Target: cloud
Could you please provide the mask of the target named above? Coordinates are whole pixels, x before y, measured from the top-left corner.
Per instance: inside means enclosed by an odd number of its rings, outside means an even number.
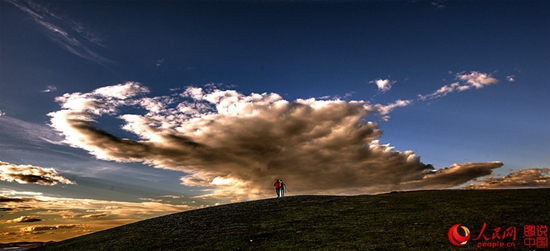
[[[60,16],[50,9],[43,6],[32,1],[28,1],[6,0],[28,15],[38,24],[49,38],[61,48],[73,54],[85,59],[97,62],[101,65],[112,62],[111,61],[90,49],[90,46],[103,46],[101,37],[85,28],[83,25],[67,17]]]
[[[34,222],[41,221],[43,220],[37,217],[31,216],[22,216],[12,220],[7,220],[6,223],[17,223],[30,222]]]
[[[58,182],[64,184],[77,184],[61,176],[52,168],[45,168],[28,165],[16,165],[0,161],[0,181],[15,182],[22,184],[29,184],[48,185],[52,186],[57,184]]]
[[[469,185],[465,188],[473,189],[492,188],[550,188],[550,168],[530,168],[528,169],[521,169],[515,172],[513,172],[503,177],[495,177],[492,174]]]
[[[160,199],[146,198],[140,198],[138,199],[144,201],[157,202],[161,202],[164,200]]]
[[[493,169],[503,166],[503,162],[495,161],[493,162],[487,162],[473,163],[473,162],[458,164],[454,164],[449,167],[430,172],[424,176],[421,180],[417,180],[406,182],[404,182],[401,188],[406,190],[413,189],[441,189],[460,185],[472,179],[472,177],[479,177],[491,174]]]
[[[511,76],[506,76],[507,81],[511,82],[515,82],[515,76],[513,75],[509,75]]]
[[[3,196],[0,196],[0,203],[5,202],[13,202],[18,203],[25,202],[34,201],[34,199],[24,198],[15,198]],[[12,208],[8,208],[8,209],[4,211],[10,211],[11,209]]]
[[[105,212],[100,212],[102,211],[101,209],[99,213],[85,214],[76,212],[69,210],[46,210],[48,211],[44,211],[36,212],[36,214],[43,215],[57,215],[62,217],[62,219],[88,219],[105,217],[109,215],[109,214]],[[88,209],[87,212],[93,212],[96,210],[92,209]]]
[[[47,89],[45,89],[40,92],[52,92],[58,89],[57,88],[57,87],[53,85],[49,85],[45,88]]]
[[[109,216],[108,215],[107,213],[99,213],[97,214],[92,214],[82,215],[81,218],[97,218]]]
[[[0,196],[0,202],[4,202],[8,208],[16,208],[19,204],[23,203],[33,210],[43,210],[34,214],[47,215],[51,215],[68,216],[64,218],[96,218],[109,215],[114,218],[125,219],[139,219],[151,215],[158,215],[184,211],[192,208],[185,205],[177,205],[155,202],[134,202],[114,201],[87,199],[64,198],[60,197],[51,197],[42,195],[37,196],[18,198]]]
[[[457,79],[468,82],[466,83],[476,88],[481,88],[485,86],[486,85],[494,84],[498,82],[498,80],[494,78],[489,74],[472,71],[470,74],[457,74]]]
[[[433,99],[443,97],[450,93],[455,92],[459,92],[467,90],[474,88],[478,89],[491,84],[495,84],[499,81],[492,77],[491,74],[476,72],[478,71],[473,71],[469,74],[461,73],[456,74],[455,76],[458,81],[449,85],[445,85],[434,92],[430,94],[424,95],[419,94],[418,97],[420,100]]]
[[[182,185],[204,187],[210,189],[202,196],[210,198],[256,198],[273,194],[270,183],[277,178],[283,178],[293,193],[325,193],[342,194],[389,191],[405,185],[411,189],[429,186],[448,187],[480,176],[478,169],[489,170],[497,165],[493,163],[468,163],[451,167],[452,171],[440,170],[433,174],[434,168],[421,162],[413,151],[397,151],[388,144],[380,144],[378,140],[383,134],[376,123],[364,119],[369,116],[386,116],[394,108],[409,105],[412,101],[399,100],[389,105],[373,104],[362,100],[354,101],[303,99],[288,101],[275,93],[253,93],[245,95],[233,90],[189,87],[178,96],[144,97],[149,91],[138,83],[130,82],[103,88],[87,93],[68,93],[57,99],[63,109],[49,114],[52,127],[59,131],[71,146],[83,149],[100,159],[123,162],[140,162],[156,167],[184,172],[181,178]],[[122,123],[121,128],[136,135],[140,139],[134,140],[120,138],[97,127],[96,118],[109,115],[118,118]],[[122,114],[125,106],[141,109],[143,114]],[[464,80],[485,83],[487,79],[480,79],[472,76]],[[126,90],[122,92],[97,91],[110,89]]]
[[[63,225],[37,225],[21,227],[19,232],[26,233],[32,233],[36,234],[41,233],[46,230],[58,230],[69,229],[85,227],[82,225],[69,224],[65,224]]]
[[[409,105],[413,103],[413,101],[411,100],[398,100],[393,103],[387,105],[383,105],[379,104],[373,105],[374,111],[375,111],[380,115],[382,115],[382,119],[386,122],[389,118],[388,114],[396,108],[399,107],[404,107]]]
[[[23,204],[25,215],[36,215],[36,217],[30,216],[20,217],[15,221],[10,223],[20,223],[30,222],[34,219],[39,219],[42,214],[48,216],[41,222],[47,222],[47,225],[17,226],[13,226],[13,224],[1,224],[6,222],[0,222],[0,233],[12,232],[16,235],[8,238],[1,238],[5,242],[15,242],[29,240],[27,234],[47,234],[47,237],[38,237],[42,241],[47,241],[52,240],[57,241],[65,239],[69,237],[102,230],[150,218],[191,209],[198,208],[198,206],[176,205],[164,203],[144,202],[137,203],[135,202],[113,201],[56,197],[51,197],[29,192],[19,192],[11,190],[4,190],[0,189],[0,202],[7,208],[16,213],[17,213]],[[28,194],[28,197],[19,197],[3,196],[7,194]],[[86,225],[75,225],[76,220],[80,224]]]
[[[163,64],[161,63],[164,63],[165,59],[161,59],[156,61],[156,66],[159,67]]]
[[[398,81],[391,81],[388,79],[378,79],[368,82],[371,83],[376,84],[380,92],[385,92],[391,89],[392,85]]]
[[[444,9],[445,9],[445,5],[444,5],[439,1],[435,2],[431,2],[432,6],[433,6],[437,9],[439,10]]]
[[[0,137],[7,139],[13,138],[18,140],[16,141],[26,140],[25,144],[29,143],[40,147],[41,148],[45,148],[52,147],[48,144],[54,144],[58,145],[62,143],[63,138],[59,136],[57,132],[50,127],[45,125],[36,124],[17,119],[7,116],[0,116]],[[0,147],[4,147],[6,148],[13,147],[13,140],[4,140],[0,142]]]
[[[162,195],[164,196],[160,196],[164,198],[168,198],[177,199],[183,198],[185,197],[181,195],[177,196],[179,195]]]

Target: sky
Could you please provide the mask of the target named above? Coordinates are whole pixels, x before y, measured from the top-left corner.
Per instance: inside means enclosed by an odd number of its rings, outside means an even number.
[[[56,241],[156,216],[221,204],[274,197],[273,181],[282,178],[288,187],[287,195],[314,194],[352,195],[385,193],[396,190],[550,187],[550,2],[544,1],[176,1],[42,1],[0,0],[0,216],[0,243],[22,241]]]

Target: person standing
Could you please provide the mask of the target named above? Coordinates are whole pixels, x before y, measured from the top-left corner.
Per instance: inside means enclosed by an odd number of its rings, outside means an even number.
[[[277,196],[277,198],[280,198],[281,196],[281,183],[279,179],[277,179],[274,184],[275,189]]]
[[[284,180],[279,180],[280,184],[280,197],[284,197],[285,192],[286,188],[286,186],[284,182],[282,181]]]

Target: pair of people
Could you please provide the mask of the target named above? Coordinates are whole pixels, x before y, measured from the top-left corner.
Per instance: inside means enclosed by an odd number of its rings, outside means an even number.
[[[277,179],[275,183],[274,184],[275,189],[277,196],[277,198],[284,197],[285,189],[286,191],[286,186],[283,180]]]

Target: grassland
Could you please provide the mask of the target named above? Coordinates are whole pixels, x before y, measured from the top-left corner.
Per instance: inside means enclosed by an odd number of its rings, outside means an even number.
[[[522,190],[458,190],[424,191],[354,196],[292,196],[279,199],[270,199],[223,205],[168,215],[118,227],[44,246],[33,250],[253,250],[449,250],[457,251],[468,250],[480,250],[473,239],[480,233],[483,223],[487,223],[486,236],[490,237],[496,227],[508,228],[514,225],[517,229],[516,247],[498,250],[532,250],[523,245],[523,226],[531,224],[550,225],[550,189],[526,189]],[[472,231],[472,239],[464,247],[455,247],[448,242],[447,233],[450,227],[458,222]]]

